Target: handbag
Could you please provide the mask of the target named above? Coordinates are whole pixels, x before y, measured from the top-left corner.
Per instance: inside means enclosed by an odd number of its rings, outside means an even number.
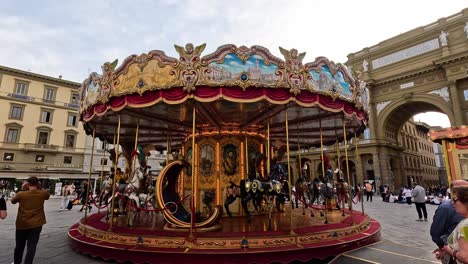
[[[69,201],[67,207],[68,210],[71,210],[73,207],[73,202],[71,201]]]

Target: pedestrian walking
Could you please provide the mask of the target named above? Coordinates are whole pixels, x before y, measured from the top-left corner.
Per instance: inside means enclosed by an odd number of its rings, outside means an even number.
[[[3,195],[0,198],[0,219],[4,220],[7,216],[7,211],[6,202]]]
[[[371,203],[372,201],[372,194],[373,196],[372,187],[373,187],[371,183],[370,182],[366,182],[365,184],[366,192],[366,199],[369,203],[369,199]]]
[[[456,210],[451,200],[447,200],[442,202],[436,210],[433,217],[433,221],[430,229],[430,233],[432,240],[438,247],[432,252],[442,255],[444,246],[447,242],[448,237],[456,227],[463,218],[463,216],[456,212]],[[468,181],[462,180],[456,180],[451,183],[450,188],[461,186],[468,186]],[[445,253],[444,257],[440,258],[442,264],[446,264],[450,263],[451,256]]]
[[[70,197],[72,193],[71,192],[71,185],[68,184],[68,182],[65,182],[65,184],[62,188],[61,192],[62,196],[61,201],[61,205],[59,211],[66,210],[64,209],[68,209],[68,205],[70,201]]]
[[[427,221],[426,199],[426,194],[425,190],[422,186],[415,182],[415,186],[412,192],[412,197],[414,202],[416,206],[416,208],[419,218],[417,221],[423,221],[423,215],[424,217],[424,221]]]
[[[34,258],[42,227],[46,223],[46,219],[44,209],[44,202],[49,199],[50,195],[47,190],[40,190],[40,185],[37,177],[30,177],[24,185],[23,183],[23,190],[26,190],[18,193],[11,199],[12,204],[20,203],[19,204],[16,222],[16,244],[14,252],[14,264],[18,264],[22,263],[24,249],[27,243],[27,249],[24,263],[29,264],[33,263]]]

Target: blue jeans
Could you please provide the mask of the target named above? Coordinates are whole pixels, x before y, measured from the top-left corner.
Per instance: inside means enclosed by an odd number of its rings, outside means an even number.
[[[17,230],[15,235],[16,239],[16,244],[14,252],[14,264],[21,264],[23,256],[24,249],[27,242],[27,247],[26,256],[24,260],[24,264],[32,264],[36,251],[36,247],[39,240],[40,234],[42,230],[42,226],[34,228],[21,230]]]

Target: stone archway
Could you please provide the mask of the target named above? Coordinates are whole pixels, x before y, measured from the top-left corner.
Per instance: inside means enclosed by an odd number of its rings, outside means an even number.
[[[427,112],[439,112],[447,115],[451,123],[454,124],[454,114],[451,105],[441,97],[435,95],[423,94],[416,95],[412,94],[408,96],[397,100],[390,101],[381,111],[377,110],[378,119],[376,138],[387,140],[391,142],[395,141],[395,144],[398,140],[398,134],[404,123],[405,123],[416,114]]]

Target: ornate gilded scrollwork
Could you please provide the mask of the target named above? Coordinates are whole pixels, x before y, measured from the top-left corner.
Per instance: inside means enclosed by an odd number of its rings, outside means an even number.
[[[302,61],[305,56],[306,52],[300,53],[295,49],[287,50],[279,46],[280,51],[283,55],[285,59],[286,72],[285,77],[286,75],[286,80],[290,87],[290,92],[296,95],[300,93],[301,89],[303,89],[305,85],[305,79],[307,78],[305,69],[302,64]]]
[[[188,43],[184,48],[178,45],[174,45],[176,50],[180,56],[180,60],[182,64],[182,68],[180,71],[180,79],[184,86],[184,90],[188,92],[194,91],[196,89],[195,86],[199,78],[201,65],[200,64],[200,56],[207,44],[203,44],[194,48],[193,43]]]
[[[101,89],[100,93],[101,101],[104,103],[108,101],[111,91],[113,91],[114,87],[114,81],[116,78],[115,72],[115,68],[117,65],[118,61],[117,59],[112,62],[112,63],[107,62],[100,68],[102,68],[103,74],[101,81]]]

